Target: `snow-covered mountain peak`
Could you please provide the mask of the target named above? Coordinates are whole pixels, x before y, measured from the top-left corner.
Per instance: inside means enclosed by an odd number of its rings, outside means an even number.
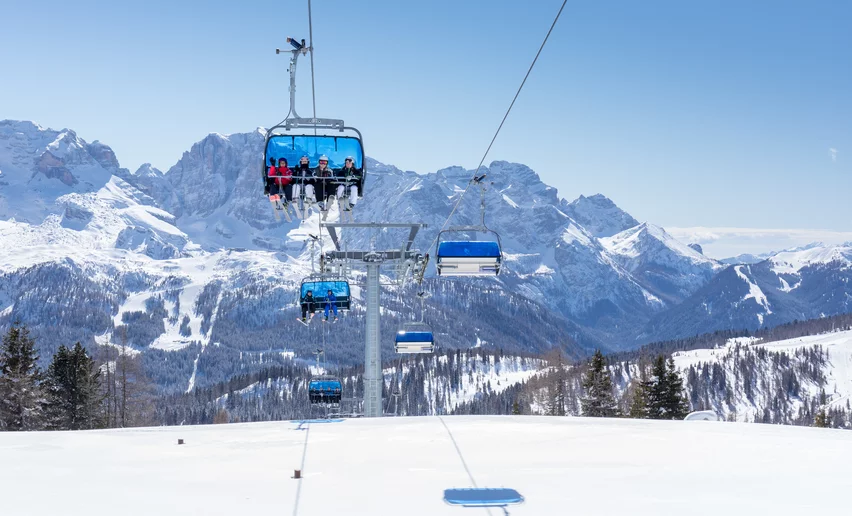
[[[0,130],[9,130],[20,133],[27,134],[33,134],[47,130],[39,124],[32,121],[12,120],[8,119],[0,120]]]
[[[640,224],[637,220],[617,206],[613,201],[599,193],[588,197],[582,195],[567,205],[566,212],[570,217],[586,228],[596,237],[609,237]]]
[[[140,177],[162,177],[165,173],[153,166],[149,163],[144,163],[134,172],[132,174],[133,176]]]
[[[773,271],[777,274],[798,274],[801,269],[812,265],[838,262],[845,267],[852,265],[852,246],[848,243],[840,245],[828,245],[820,243],[815,243],[804,247],[777,253],[769,259]]]
[[[656,297],[668,303],[677,303],[694,292],[703,285],[724,266],[671,237],[663,228],[649,223],[642,223],[607,238],[600,238],[598,242],[612,254],[618,264],[640,280],[641,284]]]
[[[662,227],[645,222],[625,230],[609,238],[600,238],[601,243],[612,252],[628,258],[643,256],[648,257],[649,251],[658,254],[662,252],[671,252],[697,264],[707,264],[713,269],[723,268],[716,261],[706,257],[695,249],[677,240],[667,233]]]
[[[72,130],[64,129],[60,131],[44,128],[34,123],[5,120],[0,123],[0,168],[4,173],[4,187],[0,192],[0,217],[38,224],[45,220],[48,215],[57,213],[62,208],[55,203],[58,198],[69,193],[87,193],[96,192],[109,182],[111,176],[124,174],[113,151],[107,146],[99,142],[87,143]]]
[[[455,165],[441,169],[436,172],[439,176],[449,178],[470,178],[471,172],[463,167]]]

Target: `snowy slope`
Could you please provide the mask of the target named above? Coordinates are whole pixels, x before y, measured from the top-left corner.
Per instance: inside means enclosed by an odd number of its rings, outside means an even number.
[[[542,366],[542,360],[508,355],[485,354],[481,356],[474,351],[461,352],[423,357],[391,358],[383,371],[385,387],[384,411],[389,414],[406,415],[428,415],[452,413],[460,404],[491,395],[496,395],[515,385],[526,381],[538,374]],[[272,408],[251,412],[257,400],[280,399],[291,400],[295,390],[303,389],[294,396],[303,396],[307,378],[273,377],[256,381],[232,394],[241,397],[238,404],[229,399],[230,393],[217,398],[211,414],[217,409],[227,409],[231,416],[243,421],[269,420],[276,418]],[[344,398],[360,397],[361,393],[354,390],[364,383],[360,374],[341,377],[344,383]],[[398,401],[389,394],[394,391],[401,392]],[[298,403],[295,398],[290,403]]]
[[[598,514],[603,515],[749,515],[759,510],[774,515],[796,515],[808,512],[843,514],[848,505],[847,486],[852,470],[852,433],[835,430],[727,423],[538,417],[442,417],[348,420],[302,427],[288,422],[76,432],[0,433],[0,454],[4,459],[0,484],[17,487],[17,495],[4,498],[4,513],[49,516],[57,514],[114,515],[117,506],[127,516],[206,514],[298,514],[304,516],[338,514],[397,515],[486,514],[486,510],[451,507],[442,501],[444,489],[471,487],[511,487],[521,492],[526,502],[508,509],[512,515]],[[302,480],[292,479],[294,469],[301,469]]]
[[[842,331],[771,342],[757,342],[753,339],[731,339],[724,348],[702,349],[674,353],[675,365],[685,373],[692,366],[717,363],[730,370],[739,354],[738,346],[747,346],[750,350],[764,349],[775,353],[782,352],[797,360],[796,351],[813,349],[816,345],[828,354],[828,359],[822,367],[825,384],[811,381],[801,382],[797,396],[791,397],[791,413],[797,412],[804,399],[818,397],[823,390],[826,395],[826,407],[846,408],[852,394],[852,331]],[[762,416],[763,407],[775,397],[778,387],[771,382],[757,382],[755,392],[751,397],[744,395],[742,385],[732,385],[730,397],[736,401],[732,406],[721,405],[713,407],[725,417],[732,413],[740,420],[748,419],[753,421]]]
[[[827,245],[820,243],[815,243],[802,247],[777,253],[769,258],[773,271],[780,275],[796,275],[804,268],[816,265],[824,265],[835,263],[847,268],[852,264],[852,242],[848,242],[841,245]]]

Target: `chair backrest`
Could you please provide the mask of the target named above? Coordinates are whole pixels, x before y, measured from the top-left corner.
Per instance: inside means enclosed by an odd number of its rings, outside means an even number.
[[[499,260],[501,259],[501,250],[498,243],[494,241],[444,241],[439,244],[437,255],[439,260],[443,258],[493,258]]]
[[[355,159],[355,167],[362,170],[364,166],[363,147],[361,140],[353,136],[309,135],[273,134],[268,137],[265,150],[265,162],[268,163],[270,158],[285,158],[291,168],[296,168],[301,157],[305,155],[309,157],[311,168],[316,168],[318,164],[318,158],[322,155],[326,155],[329,160],[328,166],[332,169],[338,169],[344,167],[346,157],[351,156]]]
[[[434,343],[434,337],[432,332],[422,331],[401,331],[396,334],[395,342],[400,343]]]
[[[350,286],[348,282],[344,280],[306,280],[302,282],[300,293],[300,302],[305,301],[308,291],[312,291],[312,295],[314,303],[325,304],[327,300],[327,293],[329,289],[334,293],[336,300],[336,304],[339,309],[349,310],[351,298]]]
[[[342,386],[339,380],[327,379],[318,379],[314,380],[311,380],[309,384],[309,391],[332,392],[338,392],[342,390]]]

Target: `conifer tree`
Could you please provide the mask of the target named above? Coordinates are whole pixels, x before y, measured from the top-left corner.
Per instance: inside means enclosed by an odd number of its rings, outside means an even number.
[[[44,407],[45,399],[42,384],[42,374],[37,364],[38,356],[34,348],[35,342],[29,335],[28,329],[15,322],[4,336],[0,353],[0,429],[11,430],[33,430],[40,429],[44,422]]]
[[[48,399],[48,411],[50,418],[50,424],[53,428],[73,430],[99,428],[104,424],[101,406],[104,396],[101,392],[100,371],[96,368],[93,360],[78,341],[71,351],[62,344],[55,355],[47,373]]]
[[[643,419],[648,418],[647,401],[647,393],[645,387],[644,379],[634,383],[632,396],[630,402],[629,417],[639,419]]]
[[[688,413],[689,409],[688,403],[683,393],[683,380],[680,375],[675,366],[673,358],[670,356],[667,363],[665,389],[665,419],[684,419]]]
[[[688,414],[688,403],[683,393],[683,380],[675,367],[673,358],[669,358],[667,363],[665,356],[659,355],[654,361],[651,373],[651,377],[642,383],[642,388],[645,392],[645,399],[647,411],[647,417],[651,419],[682,419]]]
[[[667,399],[667,375],[665,357],[661,355],[654,360],[650,377],[642,383],[642,389],[645,394],[646,417],[650,419],[666,419],[665,414],[665,407]]]
[[[824,408],[817,412],[814,419],[814,427],[824,428],[828,427],[828,419],[826,415],[825,409]]]
[[[582,384],[586,394],[581,400],[583,415],[591,417],[613,417],[617,415],[617,407],[612,392],[612,381],[604,358],[600,350],[596,350]]]

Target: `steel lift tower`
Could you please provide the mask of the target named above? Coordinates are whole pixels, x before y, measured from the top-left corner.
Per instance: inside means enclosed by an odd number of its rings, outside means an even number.
[[[363,416],[368,417],[381,417],[383,412],[382,393],[383,380],[380,341],[380,274],[382,266],[392,266],[396,284],[403,285],[408,277],[422,277],[428,263],[428,254],[424,255],[412,247],[417,233],[426,224],[414,223],[321,223],[320,229],[326,228],[335,247],[334,251],[324,252],[321,262],[322,269],[335,269],[347,271],[355,267],[366,269],[366,320],[364,391]],[[389,229],[409,229],[407,239],[403,240],[400,248],[387,250],[354,250],[342,249],[338,229],[344,230],[348,228],[369,228],[377,231]]]

